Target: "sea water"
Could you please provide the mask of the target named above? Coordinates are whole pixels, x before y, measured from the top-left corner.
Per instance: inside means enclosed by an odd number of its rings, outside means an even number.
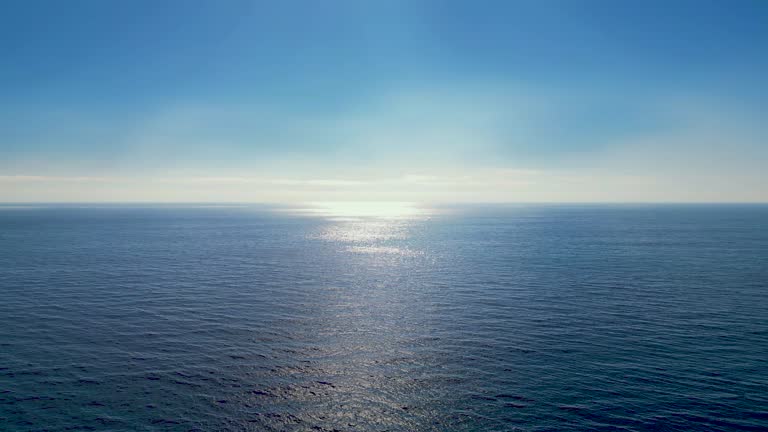
[[[320,205],[297,206],[7,205],[0,207],[0,431],[301,431],[305,430],[374,431],[729,431],[768,430],[768,205],[542,205],[426,207],[400,203],[392,206]]]

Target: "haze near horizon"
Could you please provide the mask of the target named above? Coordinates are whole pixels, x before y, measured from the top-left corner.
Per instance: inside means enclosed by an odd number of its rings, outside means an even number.
[[[451,203],[490,202],[768,202],[768,127],[764,121],[768,96],[768,3],[757,1],[712,2],[691,0],[630,2],[588,1],[446,1],[130,2],[3,2],[0,43],[0,202],[228,202],[381,201]]]

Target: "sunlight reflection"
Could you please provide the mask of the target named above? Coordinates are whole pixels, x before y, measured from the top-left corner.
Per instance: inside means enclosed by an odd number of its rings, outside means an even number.
[[[414,222],[410,220],[376,220],[367,219],[341,220],[333,219],[334,223],[311,235],[311,238],[328,242],[342,246],[346,251],[355,253],[409,256],[419,255],[420,252],[412,250],[407,246]]]
[[[383,246],[353,246],[346,249],[348,252],[367,254],[384,254],[404,256],[413,256],[424,255],[423,251],[407,249],[408,248],[403,248]]]
[[[325,225],[317,231],[309,235],[310,238],[327,242],[340,246],[342,250],[353,253],[380,256],[418,256],[424,253],[412,247],[410,238],[414,229],[430,217],[430,210],[410,202],[308,202],[305,207],[295,211],[300,214],[321,217],[333,222]]]

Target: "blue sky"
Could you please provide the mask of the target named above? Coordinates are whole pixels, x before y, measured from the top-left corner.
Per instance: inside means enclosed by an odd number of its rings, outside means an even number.
[[[768,128],[765,121],[768,85],[768,1],[708,1],[416,1],[46,1],[3,1],[0,15],[0,201],[281,201],[359,199],[450,201],[768,201]]]

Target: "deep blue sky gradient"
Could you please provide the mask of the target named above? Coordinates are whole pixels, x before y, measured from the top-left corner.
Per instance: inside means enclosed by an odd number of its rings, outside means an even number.
[[[768,2],[758,0],[576,1],[156,1],[31,1],[2,1],[0,17],[0,168],[7,175],[92,175],[117,170],[151,174],[178,168],[203,175],[279,161],[290,176],[292,160],[324,165],[431,159],[438,168],[461,161],[476,167],[557,168],[582,166],[569,155],[623,148],[625,142],[713,125],[707,118],[724,119],[715,136],[747,135],[744,152],[751,152],[766,135],[762,120],[768,99]],[[433,132],[439,127],[461,124],[467,136],[485,136],[479,150],[469,142],[445,144],[446,138],[464,136],[458,131]],[[370,139],[382,131],[397,131],[389,140]],[[403,121],[400,115],[410,107],[417,113]],[[151,158],[135,150],[153,147]],[[478,112],[492,113],[471,121]],[[747,159],[764,157],[760,151]]]

